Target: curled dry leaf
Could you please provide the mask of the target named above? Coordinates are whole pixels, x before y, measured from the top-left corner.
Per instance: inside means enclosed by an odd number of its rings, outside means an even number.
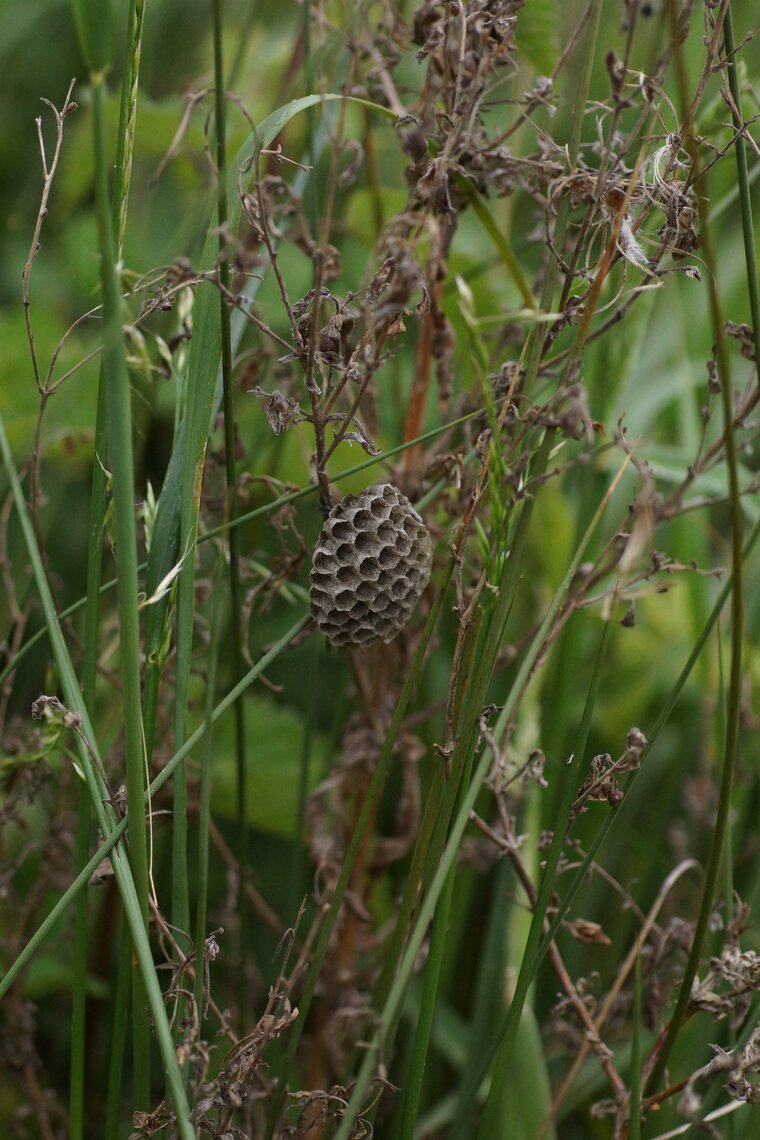
[[[270,427],[276,435],[282,434],[294,423],[299,421],[302,413],[299,402],[276,390],[270,394],[264,391],[258,386],[252,391],[256,397],[264,400],[264,411]]]
[[[598,923],[581,918],[573,920],[566,922],[563,927],[578,941],[588,944],[595,944],[610,945],[612,940],[605,934],[602,927]]]

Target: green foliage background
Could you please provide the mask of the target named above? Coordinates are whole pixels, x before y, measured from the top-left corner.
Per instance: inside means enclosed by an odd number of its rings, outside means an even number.
[[[561,800],[561,773],[591,709],[583,758],[622,753],[633,725],[651,733],[730,573],[738,511],[747,538],[759,520],[755,403],[737,429],[739,504],[732,499],[719,400],[706,389],[715,338],[706,283],[713,273],[725,320],[753,324],[730,117],[715,75],[699,101],[693,132],[713,168],[704,183],[713,252],[693,251],[702,281],[686,276],[682,260],[607,330],[583,345],[582,377],[593,439],[558,435],[535,501],[501,651],[484,683],[484,704],[504,705],[544,615],[556,598],[585,531],[622,465],[614,434],[622,422],[661,503],[714,443],[717,457],[687,487],[694,508],[660,521],[642,553],[627,601],[613,596],[629,509],[642,492],[641,468],[627,467],[584,554],[584,565],[610,558],[597,590],[547,642],[507,734],[508,763],[519,767],[536,748],[545,753],[548,787],[519,786],[511,802],[529,873],[541,882],[542,835]],[[657,930],[663,957],[682,926],[696,922],[716,816],[731,698],[731,649],[742,643],[738,763],[715,915],[703,960],[719,954],[740,899],[754,915],[758,900],[758,596],[756,551],[745,561],[745,627],[732,633],[727,604],[617,814],[594,873],[581,886],[568,917],[597,925],[605,937],[557,936],[566,970],[593,1009],[608,992],[666,878],[683,859],[697,862],[667,894]],[[221,717],[211,745],[210,811],[222,845],[237,855],[241,816],[260,910],[241,904],[232,864],[212,857],[208,870],[209,924],[227,929],[212,994],[241,1037],[254,1032],[283,968],[279,937],[299,921],[299,938],[327,901],[306,847],[306,795],[335,770],[350,718],[362,706],[351,662],[312,631],[275,659],[243,699],[251,772],[241,810],[232,717]],[[17,468],[26,473],[40,403],[30,366],[20,282],[37,214],[41,177],[35,115],[50,149],[52,123],[41,97],[59,106],[71,78],[79,76],[31,284],[31,310],[39,359],[46,364],[73,323],[100,303],[100,250],[94,195],[91,94],[70,8],[63,0],[5,0],[0,8],[0,214],[4,225],[0,271],[0,415]],[[503,854],[495,847],[453,870],[443,950],[424,942],[439,975],[423,1089],[413,1127],[403,1115],[427,983],[420,959],[387,1047],[389,1080],[403,1090],[376,1120],[378,1136],[469,1136],[458,1116],[474,1063],[495,1050],[524,955],[531,913]],[[45,764],[46,780],[5,822],[2,850],[25,921],[8,927],[3,973],[73,878],[78,787],[73,744],[57,720],[31,732],[30,705],[61,682],[44,636],[13,659],[16,606],[24,610],[24,644],[46,625],[3,471],[1,639],[3,643],[2,803],[13,804],[20,772]],[[212,6],[200,0],[168,0],[146,5],[130,203],[120,273],[124,288],[184,258],[198,267],[217,198],[204,123],[211,99],[195,112],[173,160],[154,178],[173,142],[188,92],[214,86]],[[277,387],[282,351],[248,327],[237,349],[234,397],[241,513],[252,515],[238,530],[246,577],[246,669],[305,615],[308,561],[295,559],[295,534],[310,551],[322,521],[314,495],[295,499],[285,543],[295,569],[270,583],[284,550],[267,512],[278,479],[284,492],[310,485],[313,430],[305,421],[275,436],[252,389]],[[227,153],[235,156],[255,124],[304,94],[341,90],[352,28],[384,31],[385,4],[295,5],[265,1],[225,6],[222,43],[229,90]],[[76,323],[59,352],[56,376],[84,362],[48,402],[42,435],[41,543],[59,611],[86,594],[89,516],[98,389],[100,320]],[[535,327],[516,278],[477,209],[463,209],[440,291],[452,332],[453,409],[465,415],[484,402],[503,363],[517,359]],[[407,202],[406,158],[393,119],[357,104],[319,106],[293,117],[278,140],[289,162],[271,168],[292,183],[311,160],[323,121],[364,146],[357,179],[335,189],[330,238],[340,252],[339,294],[367,289],[383,227]],[[78,950],[71,909],[52,928],[15,990],[36,1007],[27,1062],[50,1097],[49,1118],[22,1121],[25,1100],[13,1075],[0,1076],[0,1113],[24,1136],[67,1135],[69,1024]],[[87,1102],[82,1135],[131,1135],[134,1109],[153,1110],[164,1095],[161,1065],[153,1058],[147,1104],[133,1097],[129,1059],[112,1110],[101,1092],[120,1027],[112,1025],[122,915],[118,892],[111,886],[89,891]],[[124,306],[137,504],[159,494],[186,396],[186,347],[175,348],[169,377],[161,347],[180,331],[177,307],[136,328],[140,296]],[[554,1015],[558,982],[546,962],[533,979],[508,1077],[478,1136],[536,1137],[583,1034]],[[199,544],[192,669],[187,676],[187,736],[236,682],[236,638],[213,532]],[[398,659],[417,684],[403,729],[416,734],[421,803],[440,792],[445,705],[455,671],[458,626],[453,588],[446,596],[423,669]],[[586,6],[530,0],[518,17],[517,72],[493,93],[488,129],[513,122],[515,100],[557,65]],[[634,1051],[651,1049],[684,970],[689,938],[650,976],[641,995],[627,979],[609,1044],[630,1096],[639,1084]],[[92,716],[98,747],[116,788],[122,781],[119,618],[110,590],[101,607],[100,674]],[[537,200],[518,186],[512,196],[481,196],[536,297],[549,263]],[[733,1049],[758,1020],[755,984],[724,1021],[699,1013],[683,1027],[670,1067],[673,1086],[709,1063],[713,1041]],[[401,445],[415,369],[417,327],[411,312],[377,384],[377,447],[384,453]],[[551,1121],[547,1136],[612,1136],[589,1106],[611,1095],[602,1066],[589,1057]],[[603,4],[582,135],[588,160],[611,93],[606,51],[624,52],[623,5]],[[381,965],[409,870],[409,855],[354,892]],[[490,473],[481,540],[469,538],[464,559],[472,589],[482,567],[492,587],[516,534],[512,521],[500,528],[498,476]],[[581,58],[574,53],[558,79],[556,100],[514,142],[515,153],[534,154],[537,137],[567,140],[576,119]],[[322,1046],[304,1007],[305,1050],[289,1056],[287,1031],[269,1045],[268,1072],[292,1093],[311,1088],[308,1052]],[[671,34],[667,3],[635,21],[628,75],[648,73]],[[613,809],[595,802],[575,822],[556,887],[561,892]],[[162,907],[174,886],[169,797],[157,801],[152,869]],[[109,154],[116,153],[126,14],[115,5],[113,60],[104,95]],[[330,474],[342,494],[384,477],[356,443],[345,442],[331,461]],[[209,440],[202,530],[225,526],[222,430]],[[396,3],[397,90],[411,101],[423,73],[407,34],[414,6]],[[288,232],[277,253],[291,300],[303,298],[314,283],[314,261]],[[259,320],[288,342],[292,332],[275,277],[268,271],[254,287]],[[457,518],[443,510],[432,474],[424,486],[439,553],[434,585],[441,585]],[[745,119],[760,108],[760,46],[753,36],[738,53]],[[601,290],[594,331],[643,275],[619,260]],[[304,216],[320,219],[332,170],[328,145],[304,180]],[[679,89],[672,67],[657,99],[661,119],[641,169],[678,122]],[[565,329],[538,382],[537,403],[550,400],[578,323]],[[401,771],[395,767],[377,804],[377,836],[392,834],[399,809]],[[695,14],[679,58],[692,89],[705,59],[701,17]],[[727,337],[735,393],[757,388],[757,365]],[[653,1138],[682,1123],[675,1092],[636,1132]],[[151,776],[172,756],[167,689]],[[757,1109],[744,1104],[721,1136],[754,1136]],[[474,436],[462,433],[446,444],[475,480]],[[750,121],[749,194],[758,217],[758,129]],[[189,821],[190,903],[196,912],[197,802]],[[290,1106],[292,1135],[340,1135],[340,1115],[318,1132]],[[362,1069],[362,1049],[346,1049],[345,1100]],[[85,632],[80,610],[66,629],[71,652],[78,662]],[[326,25],[313,25],[313,55],[304,50],[303,13],[319,9]],[[704,1113],[729,1099],[716,1078],[705,1082]],[[752,30],[748,5],[734,4],[737,42]],[[422,429],[440,428],[442,404],[429,397]],[[205,762],[200,745],[186,765],[194,790]],[[482,790],[476,811],[497,826],[491,793]],[[45,872],[50,832],[62,850],[60,866]],[[587,250],[589,282],[603,250],[600,233]],[[212,1024],[211,1081],[225,1052]],[[670,569],[642,574],[654,551],[665,553]],[[740,950],[760,953],[750,916]],[[632,98],[620,128],[631,129],[642,101]],[[359,95],[381,103],[382,86],[368,80]],[[482,605],[486,625],[498,601],[495,586]],[[387,688],[397,702],[405,677],[396,671]],[[648,250],[657,244],[657,224],[642,227]],[[116,570],[107,542],[103,581]],[[140,516],[140,558],[151,530]],[[7,1022],[6,1053],[20,1023]],[[302,974],[289,994],[298,1004]]]

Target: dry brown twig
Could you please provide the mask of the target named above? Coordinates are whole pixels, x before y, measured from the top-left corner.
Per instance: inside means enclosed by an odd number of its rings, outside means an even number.
[[[77,109],[77,104],[70,99],[76,81],[72,78],[60,111],[48,98],[41,101],[52,111],[55,120],[56,134],[52,157],[48,160],[42,126],[42,116],[35,119],[43,174],[43,186],[29,254],[22,273],[22,296],[26,331],[35,381],[40,398],[40,405],[30,463],[30,493],[32,517],[41,550],[42,548],[39,514],[41,495],[39,466],[40,462],[42,419],[47,401],[53,389],[50,385],[50,373],[43,381],[31,317],[30,280],[33,267],[41,248],[41,230],[48,213],[48,203],[62,148],[64,123],[67,116]]]

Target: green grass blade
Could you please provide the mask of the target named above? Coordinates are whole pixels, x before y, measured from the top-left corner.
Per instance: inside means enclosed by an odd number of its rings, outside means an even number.
[[[106,399],[108,414],[109,466],[111,471],[114,527],[117,566],[120,651],[120,669],[123,685],[123,721],[127,795],[130,804],[142,804],[145,787],[145,764],[141,707],[140,630],[137,571],[137,549],[134,489],[131,400],[122,332],[120,287],[117,274],[107,177],[110,164],[106,154],[105,113],[105,91],[102,77],[92,76],[93,127],[96,173],[96,195],[101,256],[101,283],[103,299],[103,373],[106,378]],[[141,985],[134,981],[133,1032],[136,1089],[139,1103],[148,1110],[150,1093],[150,1035]],[[132,811],[129,832],[130,859],[143,925],[147,932],[149,905],[148,849],[144,814]]]
[[[105,1109],[104,1140],[118,1140],[120,1133],[121,1117],[123,1108],[124,1064],[129,1027],[129,1007],[131,984],[132,941],[128,930],[123,922],[119,924],[116,940],[117,955],[115,989],[112,1012]]]
[[[499,1036],[501,1040],[496,1057],[479,1136],[492,1138],[503,1125],[504,1106],[502,1093],[514,1060],[514,1052],[524,1005],[533,976],[535,956],[541,940],[544,922],[554,887],[556,874],[566,837],[567,822],[573,800],[581,783],[587,742],[611,631],[611,622],[607,621],[604,627],[583,714],[569,763],[562,766],[559,783],[558,801],[551,845],[545,863],[519,973],[507,1016]]]
[[[422,1094],[423,1082],[438,992],[456,872],[456,865],[452,865],[443,887],[433,922],[429,952],[425,967],[424,984],[419,1018],[415,1030],[410,1067],[404,1086],[400,1140],[414,1140]]]
[[[220,0],[213,0],[215,97],[216,157],[218,188],[217,212],[220,256],[219,275],[222,289],[229,293],[231,285],[230,265],[224,254],[229,211],[227,187],[226,116],[226,95],[224,84],[222,13]],[[249,960],[249,911],[246,892],[249,869],[247,806],[248,800],[248,762],[243,702],[239,699],[234,709],[238,818],[237,823],[238,897],[241,963]],[[238,503],[235,420],[230,307],[220,293],[221,371],[225,450],[226,518],[233,523],[239,512]],[[232,679],[235,683],[244,672],[244,646],[245,630],[242,601],[239,530],[232,525],[228,535],[229,557],[229,591],[231,612],[232,662]],[[239,1012],[240,1024],[245,1026],[249,1012],[241,1007]]]
[[[454,567],[453,561],[449,561],[429,614],[410,669],[398,699],[388,731],[342,864],[340,873],[326,914],[320,926],[309,970],[299,1002],[300,1019],[291,1026],[284,1071],[291,1071],[305,1021],[318,981],[331,938],[368,823],[374,812],[376,803],[385,783],[397,737],[413,690],[417,682],[427,649],[449,586]],[[266,1136],[268,1140],[273,1136],[287,1091],[286,1081],[280,1081],[269,1108]]]
[[[515,284],[526,307],[533,311],[536,307],[536,301],[523,273],[519,262],[506,237],[499,228],[478,193],[466,178],[460,178],[457,182],[457,186],[461,189],[499,254]]]
[[[104,462],[108,455],[108,418],[106,404],[106,385],[101,357],[95,431],[95,460],[93,467],[88,538],[86,615],[82,687],[85,704],[94,709],[98,644],[104,520],[107,477]],[[113,232],[117,235],[117,258],[121,258],[129,192],[137,97],[137,89],[145,0],[132,0],[129,13],[127,43],[128,60],[123,83],[112,201]],[[73,1140],[83,1136],[83,1114],[85,1095],[85,1024],[87,953],[87,895],[83,892],[77,897],[75,927],[75,970],[72,988],[72,1033],[69,1126]],[[77,843],[77,867],[81,869],[86,863],[91,838],[90,810],[86,787],[81,787]]]
[[[737,169],[737,182],[739,193],[743,243],[747,273],[747,283],[756,361],[760,368],[760,299],[755,251],[755,231],[753,219],[747,158],[746,140],[743,133],[744,129],[741,94],[736,64],[735,47],[731,4],[727,3],[723,26],[726,56],[726,69],[733,102],[732,114],[734,126],[738,133],[734,145]]]
[[[218,300],[215,288],[207,283],[198,286],[193,322],[194,329],[189,360],[188,401],[181,429],[174,446],[158,507],[154,540],[149,561],[146,587],[149,597],[177,562],[180,552],[190,548],[180,542],[180,534],[190,538],[189,529],[180,527],[182,504],[196,495],[199,469],[213,425],[221,352],[221,333]],[[242,209],[240,189],[247,190],[255,175],[258,157],[296,115],[308,109],[344,97],[330,93],[323,95],[310,95],[290,102],[263,120],[238,151],[228,170],[226,192],[229,208],[229,230],[233,241],[237,233]],[[146,618],[146,637],[149,654],[156,654],[162,642],[167,601],[149,608]],[[216,212],[211,219],[199,267],[200,272],[213,272],[218,258],[219,248]],[[386,116],[394,117],[387,109],[365,100],[351,99],[356,103],[376,110]]]
[[[0,981],[0,1000],[29,962],[66,911],[75,897],[87,884],[91,876],[105,857],[108,857],[127,829],[128,815],[108,829],[101,846],[52,908],[32,935]],[[214,725],[232,707],[237,699],[253,682],[305,628],[311,618],[305,615],[269,649],[232,690],[215,706],[212,718]],[[146,796],[155,796],[198,744],[202,742],[209,726],[204,722],[186,740],[151,783]],[[50,633],[57,654],[60,645],[65,650],[53,610],[53,622]],[[5,461],[12,464],[2,423],[0,419],[0,445]],[[34,538],[28,518],[24,514],[22,523],[26,537],[33,542]],[[44,574],[38,555],[32,556],[33,568],[38,562],[40,573]],[[11,467],[12,481],[17,483],[16,469]],[[84,720],[86,715],[81,704],[77,708]],[[64,671],[68,673],[66,662],[67,658],[62,658]],[[46,590],[42,596],[45,603],[50,591]],[[23,495],[19,485],[18,496]]]
[[[474,774],[452,826],[449,838],[428,891],[420,907],[402,959],[385,1005],[379,1016],[379,1021],[350,1099],[347,1111],[336,1134],[336,1140],[347,1140],[364,1097],[376,1063],[376,1054],[387,1042],[389,1032],[396,1023],[417,955],[435,910],[449,870],[454,862],[473,807],[493,761],[489,746],[484,746]],[[605,496],[577,549],[537,631],[526,652],[499,718],[499,724],[494,732],[494,739],[498,740],[516,707],[517,701],[535,665],[546,638],[608,501]],[[493,660],[504,621],[494,620],[487,632],[487,642],[494,642]],[[502,606],[508,609],[511,592],[505,589],[497,600],[497,612]],[[510,576],[509,564],[515,556],[513,551],[506,563],[505,578]],[[494,635],[492,631],[495,626],[500,631]]]
[[[198,842],[196,884],[195,950],[196,960],[194,995],[197,1017],[202,1024],[204,1005],[204,970],[200,968],[207,931],[207,918],[209,883],[209,862],[212,776],[214,711],[213,706],[220,641],[218,636],[222,617],[221,592],[217,587],[214,591],[210,627],[210,632],[206,687],[204,730],[200,745],[200,784],[198,810]],[[222,579],[222,564],[217,567],[216,577],[217,585]]]
[[[655,1090],[661,1080],[684,1020],[709,929],[714,902],[719,883],[720,866],[725,854],[733,787],[740,745],[744,627],[744,578],[743,519],[734,423],[735,410],[730,367],[724,339],[715,276],[711,271],[709,278],[712,317],[716,340],[716,364],[720,382],[731,522],[731,652],[726,714],[725,742],[718,804],[702,895],[691,947],[666,1034],[646,1088]],[[702,227],[702,239],[707,265],[713,265],[711,236],[705,217]]]
[[[643,1013],[641,964],[640,952],[637,951],[634,970],[634,993],[630,1066],[629,1089],[629,1140],[640,1140],[641,1132],[641,1079],[642,1041],[644,1026]]]
[[[0,417],[0,447],[45,619],[66,707],[78,716],[81,732],[77,737],[80,762],[86,777],[99,827],[106,841],[111,840],[111,860],[122,899],[162,1058],[169,1092],[174,1102],[179,1133],[183,1140],[193,1140],[195,1133],[190,1121],[189,1110],[176,1058],[161,991],[153,961],[139,897],[123,846],[116,846],[118,836],[125,827],[117,824],[108,793],[99,772],[95,738],[87,709],[83,701],[78,682],[60,626],[7,438],[3,422]],[[15,962],[0,984],[0,997],[19,970]],[[82,887],[88,880],[80,875],[77,880]],[[137,814],[143,817],[142,806]]]

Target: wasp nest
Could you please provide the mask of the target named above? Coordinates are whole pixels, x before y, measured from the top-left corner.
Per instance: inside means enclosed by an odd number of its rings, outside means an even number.
[[[427,527],[408,499],[390,483],[370,487],[359,495],[347,495],[332,509],[324,524],[315,548],[310,579],[310,597],[311,611],[320,629],[331,643],[340,646],[366,646],[379,639],[389,642],[401,631],[429,580],[432,562],[432,543]]]

